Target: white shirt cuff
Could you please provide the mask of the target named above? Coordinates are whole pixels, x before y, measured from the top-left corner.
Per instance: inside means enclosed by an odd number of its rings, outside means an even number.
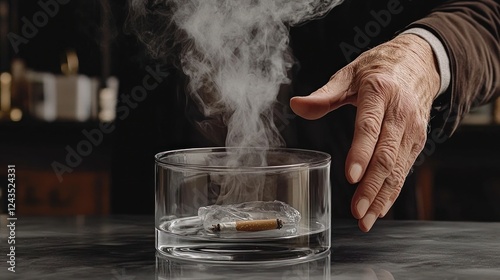
[[[422,38],[427,41],[430,45],[434,53],[437,60],[441,81],[440,85],[440,89],[436,97],[445,92],[448,88],[450,84],[451,80],[451,74],[449,58],[444,46],[440,39],[431,32],[423,28],[412,28],[400,33],[403,34],[413,34],[418,36]]]

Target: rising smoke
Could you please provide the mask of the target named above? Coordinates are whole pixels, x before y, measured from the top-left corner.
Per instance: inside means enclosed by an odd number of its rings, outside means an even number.
[[[288,51],[289,35],[288,26],[321,17],[343,1],[339,0],[165,0],[161,1],[139,0],[130,0],[131,16],[129,21],[135,28],[136,33],[155,57],[168,57],[174,48],[181,49],[180,62],[183,71],[189,78],[189,93],[203,114],[208,118],[221,118],[227,127],[226,147],[273,147],[285,145],[273,121],[273,107],[280,86],[288,82],[287,71],[293,63]],[[210,130],[210,122],[198,124],[201,129]]]
[[[147,47],[153,57],[177,62],[189,79],[188,92],[207,119],[221,119],[227,128],[226,147],[258,147],[263,148],[284,146],[284,142],[273,120],[273,109],[280,86],[289,82],[286,74],[293,62],[289,50],[289,26],[294,25],[323,16],[343,0],[156,0],[130,0],[129,27]],[[249,196],[254,196],[253,200],[262,200],[265,182],[263,176],[234,176],[230,179],[225,178],[223,182],[218,182],[221,186],[220,197],[225,197],[225,203],[252,200]],[[238,166],[243,162],[247,165],[266,165],[265,155],[251,155],[244,153],[226,161],[223,165]],[[208,134],[213,130],[212,121],[198,122],[198,127]],[[180,54],[179,59],[174,58],[175,54]]]

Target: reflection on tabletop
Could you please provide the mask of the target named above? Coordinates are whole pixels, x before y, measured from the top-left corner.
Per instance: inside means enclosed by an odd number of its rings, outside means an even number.
[[[247,280],[254,279],[281,279],[286,280],[333,279],[338,280],[342,279],[371,280],[395,280],[389,271],[368,266],[352,270],[348,270],[342,269],[335,272],[335,265],[331,266],[331,259],[330,254],[315,260],[282,265],[236,265],[208,264],[192,262],[183,262],[170,259],[163,256],[157,252],[156,259],[156,279],[160,280],[181,279],[232,279]]]
[[[0,269],[0,279],[72,279],[134,280],[151,279],[232,279],[238,280],[251,279],[305,279],[309,280],[326,279],[357,279],[398,280],[467,279],[500,280],[500,243],[498,238],[500,223],[472,222],[405,221],[381,220],[368,235],[360,232],[355,221],[333,221],[332,226],[332,247],[330,254],[319,259],[273,266],[269,264],[252,266],[218,265],[166,260],[155,252],[154,218],[150,216],[68,217],[21,217],[16,222],[16,273],[12,274],[6,270],[7,230],[7,220],[4,214],[0,219],[0,252],[3,256],[4,269]]]

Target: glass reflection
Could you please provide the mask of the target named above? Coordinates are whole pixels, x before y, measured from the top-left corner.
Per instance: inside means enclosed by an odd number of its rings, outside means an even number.
[[[368,266],[369,265],[359,265],[358,269],[352,267],[356,267],[351,264],[344,267],[340,266],[336,266],[335,263],[332,268],[331,277],[332,280],[395,280],[395,279],[391,272],[386,270]]]
[[[156,255],[156,280],[185,279],[201,279],[205,280],[216,279],[246,280],[263,279],[298,280],[326,279],[330,279],[330,255],[314,260],[284,265],[230,265],[212,264],[189,262],[182,262],[170,259],[158,253]]]

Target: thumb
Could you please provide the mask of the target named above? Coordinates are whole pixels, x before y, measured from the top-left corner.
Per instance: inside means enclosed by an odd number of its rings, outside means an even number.
[[[308,120],[314,120],[322,117],[327,114],[327,113],[347,104],[353,104],[355,101],[355,95],[349,91],[351,85],[352,75],[346,73],[347,71],[340,70],[332,77],[328,83],[308,96],[300,97],[293,97],[290,101],[290,106],[294,113]]]

